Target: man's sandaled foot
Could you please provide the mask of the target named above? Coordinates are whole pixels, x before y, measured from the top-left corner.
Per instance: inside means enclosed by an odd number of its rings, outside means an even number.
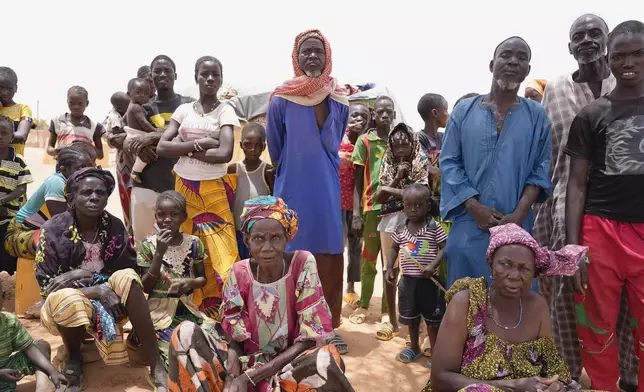
[[[396,358],[397,361],[404,363],[409,363],[414,362],[419,358],[422,356],[422,352],[417,352],[419,353],[414,352],[411,348],[406,348],[400,352]]]
[[[382,325],[380,329],[376,332],[376,338],[379,340],[384,341],[388,341],[398,334],[398,332],[396,331],[391,323],[387,321],[385,321]]]
[[[363,308],[357,308],[349,317],[349,321],[354,324],[362,324],[365,322],[367,314],[367,310]]]
[[[348,306],[354,309],[358,308],[360,297],[357,293],[353,292],[349,292],[344,295],[344,302],[346,302]]]

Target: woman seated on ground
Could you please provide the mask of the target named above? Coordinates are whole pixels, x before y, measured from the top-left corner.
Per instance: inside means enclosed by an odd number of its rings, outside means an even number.
[[[14,257],[34,259],[41,225],[53,216],[66,211],[67,205],[64,194],[65,181],[72,174],[80,169],[94,165],[87,147],[76,144],[69,147],[63,148],[59,153],[56,165],[56,173],[50,175],[30,197],[9,224],[4,241],[4,245],[8,253]]]
[[[36,254],[36,277],[46,300],[41,312],[41,324],[52,334],[62,336],[67,355],[64,362],[64,373],[69,382],[66,391],[80,391],[82,387],[82,367],[81,344],[87,331],[94,337],[100,354],[104,362],[109,365],[128,363],[128,356],[121,326],[129,319],[139,335],[148,362],[151,366],[150,382],[155,390],[166,389],[167,376],[157,349],[154,329],[139,277],[136,271],[136,256],[123,223],[105,210],[109,196],[114,190],[115,182],[109,171],[87,167],[68,177],[65,190],[70,208],[49,220],[42,226]]]
[[[144,292],[149,294],[148,303],[156,333],[158,347],[166,368],[170,341],[174,329],[183,321],[192,321],[206,328],[204,321],[212,321],[196,307],[192,300],[192,293],[206,284],[203,262],[207,256],[204,246],[197,236],[180,232],[181,225],[187,219],[186,199],[176,191],[167,191],[160,194],[156,202],[155,218],[159,232],[142,241],[137,254],[137,260],[141,275]]]
[[[205,331],[192,322],[184,322],[175,329],[170,350],[169,387],[171,391],[265,392],[279,389],[286,392],[323,390],[339,392],[354,391],[344,374],[344,364],[334,346],[315,347],[317,343],[333,335],[330,310],[324,298],[314,257],[307,251],[285,252],[286,244],[296,235],[298,224],[297,215],[285,205],[282,199],[269,196],[262,196],[247,201],[241,217],[244,240],[250,251],[252,257],[234,264],[226,282],[221,312],[224,335]]]
[[[573,275],[587,252],[587,247],[569,245],[556,252],[552,252],[538,246],[537,242],[525,231],[514,223],[491,228],[490,244],[487,250],[487,261],[492,271],[493,282],[488,289],[485,278],[467,278],[456,281],[445,296],[449,304],[440,328],[434,353],[431,381],[423,391],[492,391],[509,390],[535,392],[539,390],[562,391],[572,384],[571,376],[552,339],[548,306],[543,298],[530,290],[533,278],[542,275]]]

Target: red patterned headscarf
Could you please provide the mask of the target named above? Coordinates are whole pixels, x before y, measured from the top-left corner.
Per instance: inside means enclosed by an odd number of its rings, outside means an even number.
[[[306,106],[315,106],[324,100],[328,96],[341,103],[348,105],[348,90],[344,87],[338,84],[336,79],[331,76],[332,68],[332,54],[329,42],[323,34],[318,30],[308,30],[296,36],[292,54],[292,60],[295,77],[278,86],[271,95],[271,99],[275,96],[279,96],[296,103]],[[299,65],[299,49],[302,43],[309,38],[316,38],[320,40],[324,43],[325,53],[325,62],[323,71],[319,77],[313,78],[306,75]]]
[[[486,254],[488,261],[492,259],[497,249],[505,245],[518,244],[529,247],[535,253],[536,273],[537,276],[544,275],[550,276],[554,275],[573,276],[579,267],[579,263],[586,255],[588,248],[583,246],[573,245],[567,245],[557,251],[553,251],[540,247],[536,241],[527,231],[515,224],[510,223],[503,225],[490,228],[490,242]]]

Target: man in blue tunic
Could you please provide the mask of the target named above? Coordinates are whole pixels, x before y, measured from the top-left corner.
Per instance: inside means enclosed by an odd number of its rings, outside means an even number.
[[[532,205],[536,202],[543,202],[552,192],[550,177],[551,154],[551,125],[543,107],[535,101],[528,100],[517,95],[520,86],[530,71],[531,48],[521,37],[511,37],[500,43],[495,50],[493,59],[489,65],[493,78],[490,94],[465,99],[454,108],[447,125],[440,158],[442,181],[440,211],[443,219],[454,221],[445,247],[448,264],[448,284],[464,277],[477,277],[484,276],[490,281],[490,272],[485,260],[489,239],[489,227],[514,222],[531,232],[533,219]]]
[[[331,75],[332,67],[330,46],[326,38],[317,30],[310,30],[300,34],[296,38],[292,56],[295,77],[276,88],[271,97],[267,117],[267,135],[269,152],[276,171],[274,195],[282,198],[299,216],[299,231],[287,247],[289,251],[302,250],[309,251],[315,255],[322,287],[333,317],[333,328],[339,327],[341,316],[344,262],[343,257],[344,246],[340,197],[339,166],[339,147],[347,126],[349,109],[346,89],[338,85]],[[332,342],[342,352],[346,352],[346,346],[337,333]]]

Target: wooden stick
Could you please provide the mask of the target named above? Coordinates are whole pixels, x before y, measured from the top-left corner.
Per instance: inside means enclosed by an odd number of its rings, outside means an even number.
[[[402,246],[401,248],[410,259],[415,262],[421,271],[425,268],[424,267],[417,259],[412,256],[410,251],[407,246]],[[433,277],[429,278],[445,293],[447,292],[446,288],[437,280]]]

